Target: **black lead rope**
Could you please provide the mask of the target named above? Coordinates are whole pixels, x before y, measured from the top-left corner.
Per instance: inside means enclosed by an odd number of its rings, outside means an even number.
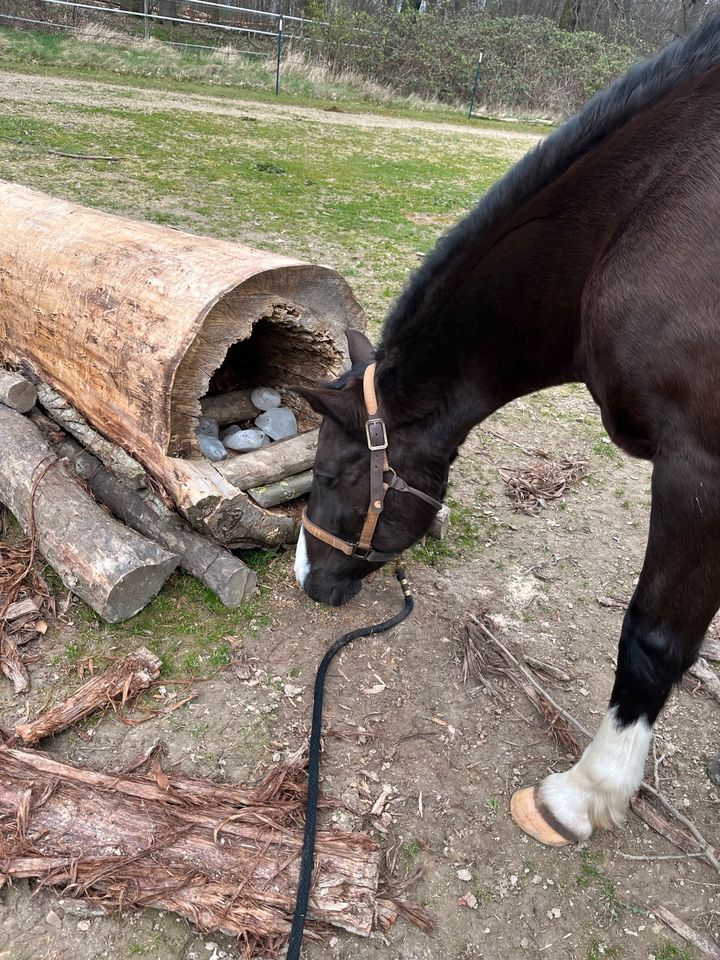
[[[401,586],[405,599],[405,605],[402,610],[384,622],[347,633],[334,642],[327,651],[319,667],[315,680],[312,723],[309,747],[307,799],[305,828],[294,916],[285,960],[299,960],[311,889],[314,859],[314,851],[317,823],[317,806],[319,787],[322,721],[325,678],[329,667],[336,654],[352,641],[387,631],[401,622],[412,612],[414,603],[404,567],[398,564],[395,570],[395,575]]]

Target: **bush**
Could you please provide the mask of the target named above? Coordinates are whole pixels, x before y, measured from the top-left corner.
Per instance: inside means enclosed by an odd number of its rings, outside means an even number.
[[[504,18],[467,14],[448,19],[441,13],[406,12],[372,16],[361,14],[340,16],[325,27],[316,27],[312,45],[316,56],[337,71],[353,71],[382,84],[388,84],[404,94],[413,93],[452,102],[469,102],[479,52],[484,52],[477,102],[494,107],[537,114],[568,115],[644,53],[639,45],[608,40],[592,32],[567,33],[550,20],[528,17]]]

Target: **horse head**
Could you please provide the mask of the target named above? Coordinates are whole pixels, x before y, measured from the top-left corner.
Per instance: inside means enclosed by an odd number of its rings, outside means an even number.
[[[445,490],[449,464],[438,457],[420,421],[414,421],[410,410],[394,410],[391,400],[382,394],[382,378],[376,376],[374,348],[364,335],[350,329],[347,334],[352,369],[335,383],[295,388],[324,419],[320,428],[313,483],[296,552],[295,575],[310,598],[338,607],[359,593],[364,578],[419,540],[429,529]],[[375,401],[376,411],[368,408]]]

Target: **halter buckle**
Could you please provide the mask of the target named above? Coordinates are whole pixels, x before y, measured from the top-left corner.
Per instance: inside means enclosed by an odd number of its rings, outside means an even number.
[[[386,427],[382,418],[377,417],[367,419],[365,426],[368,448],[371,452],[374,451],[386,450],[388,447],[388,441]]]
[[[371,546],[365,549],[360,548],[359,544],[355,544],[351,556],[359,558],[359,559],[368,560],[369,555],[372,550]]]

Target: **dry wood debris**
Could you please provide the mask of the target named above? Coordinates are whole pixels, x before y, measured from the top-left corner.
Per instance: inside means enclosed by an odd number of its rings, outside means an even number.
[[[255,788],[227,785],[164,771],[155,762],[152,775],[105,774],[59,762],[43,753],[0,748],[0,887],[14,878],[32,877],[61,888],[65,896],[81,896],[107,907],[151,907],[173,910],[206,931],[223,931],[239,938],[247,958],[275,956],[288,935],[294,907],[306,794],[304,765],[301,761],[275,770]],[[431,922],[426,910],[407,902],[403,892],[378,890],[381,850],[376,842],[366,834],[320,830],[316,846],[316,867],[307,935],[317,940],[331,925],[367,937],[376,923],[389,927],[400,914],[429,930]]]
[[[525,469],[509,468],[500,468],[499,473],[506,486],[506,493],[513,503],[514,511],[534,516],[551,501],[559,499],[565,494],[570,486],[583,478],[587,472],[588,461],[563,457],[558,460],[546,461],[535,461]]]
[[[33,566],[34,546],[32,542],[25,541],[19,544],[0,544],[0,669],[13,684],[15,693],[25,692],[29,686],[29,677],[21,654],[18,648],[47,630],[47,618],[54,613],[54,604],[49,586],[40,572]]]

